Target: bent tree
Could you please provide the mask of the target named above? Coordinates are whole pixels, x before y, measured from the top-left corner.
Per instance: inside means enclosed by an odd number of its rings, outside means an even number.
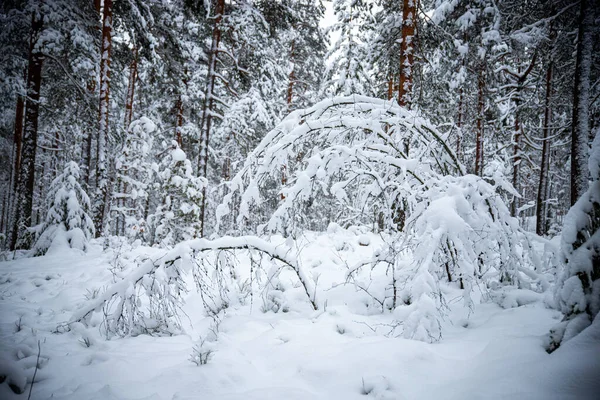
[[[515,194],[511,184],[500,176],[484,178],[466,174],[453,149],[446,140],[450,133],[440,131],[426,119],[394,102],[362,96],[345,96],[322,101],[309,108],[293,112],[268,134],[250,155],[240,172],[228,183],[230,191],[217,209],[217,217],[222,220],[235,209],[237,227],[253,220],[246,233],[294,235],[311,224],[305,209],[326,210],[326,221],[344,223],[349,220],[371,226],[377,210],[383,213],[388,229],[392,227],[394,202],[399,198],[405,199],[409,217],[402,233],[392,230],[389,245],[370,261],[350,269],[348,278],[351,282],[362,267],[384,268],[390,280],[385,297],[377,300],[384,309],[400,309],[406,316],[402,336],[428,341],[436,341],[441,337],[440,320],[444,312],[445,298],[439,286],[442,281],[462,287],[465,306],[472,307],[471,289],[480,282],[517,285],[537,290],[547,288],[547,283],[532,267],[541,267],[532,251],[527,234],[522,230],[504,202],[500,192]],[[289,165],[289,179],[281,191],[283,200],[276,205],[267,201],[282,164]],[[397,255],[402,251],[411,251],[414,259],[409,266],[401,264]]]

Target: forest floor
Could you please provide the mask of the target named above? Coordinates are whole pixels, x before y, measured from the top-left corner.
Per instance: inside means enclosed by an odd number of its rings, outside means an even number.
[[[544,295],[506,291],[500,301],[478,304],[469,314],[459,303],[452,306],[443,324],[443,340],[430,344],[396,337],[393,313],[373,310],[366,295],[350,285],[343,285],[347,262],[364,258],[372,252],[381,238],[345,231],[339,234],[310,234],[302,251],[302,261],[318,279],[319,297],[328,299],[317,312],[312,310],[291,275],[280,279],[287,288],[282,300],[286,312],[263,311],[261,295],[231,306],[221,318],[217,340],[211,344],[213,352],[206,365],[197,366],[189,360],[199,339],[208,335],[213,321],[206,317],[199,296],[191,285],[185,304],[184,334],[168,337],[138,336],[105,340],[101,334],[101,325],[86,327],[76,323],[69,332],[56,333],[57,326],[67,321],[94,289],[105,287],[114,281],[110,268],[119,253],[113,250],[104,251],[97,242],[86,255],[72,250],[36,258],[24,258],[0,263],[0,372],[25,388],[25,394],[15,395],[6,383],[0,384],[0,399],[26,399],[37,361],[38,367],[30,399],[112,400],[209,399],[231,400],[302,399],[549,399],[597,399],[600,392],[600,322],[598,317],[591,327],[550,355],[545,352],[544,345],[548,331],[562,316],[546,306]],[[130,259],[157,250],[141,246],[130,250]],[[38,341],[41,349],[38,362]]]

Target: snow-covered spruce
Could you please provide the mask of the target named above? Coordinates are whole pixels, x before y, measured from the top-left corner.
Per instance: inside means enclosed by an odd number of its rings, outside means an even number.
[[[269,274],[274,276],[282,266],[293,269],[313,309],[317,309],[314,284],[312,280],[305,272],[289,247],[275,245],[254,236],[226,237],[214,240],[197,239],[181,242],[170,250],[166,250],[156,256],[141,261],[133,272],[108,288],[104,293],[91,300],[73,315],[68,325],[77,322],[90,323],[95,314],[102,313],[101,329],[107,337],[116,336],[138,335],[142,333],[173,334],[180,330],[180,308],[188,291],[183,278],[183,274],[192,273],[203,300],[203,304],[208,315],[215,316],[229,304],[228,294],[231,284],[227,281],[235,276],[236,256],[227,257],[237,251],[260,252],[276,262],[275,271]]]
[[[561,241],[564,267],[556,285],[555,297],[558,306],[564,315],[563,321],[551,331],[549,351],[553,351],[564,342],[569,340],[591,325],[600,311],[600,130],[597,130],[589,158],[588,168],[592,179],[588,189],[571,208],[565,218]]]
[[[191,163],[181,148],[174,141],[159,167],[158,177],[160,181],[158,191],[164,196],[161,203],[153,214],[148,217],[150,228],[150,235],[149,242],[159,244],[163,246],[172,246],[180,241],[192,239],[198,237],[201,231],[200,206],[202,199],[202,190],[207,183],[205,178],[196,177],[193,173]]]
[[[268,134],[246,161],[245,165],[229,184],[230,192],[216,211],[220,219],[238,209],[237,226],[243,226],[248,221],[257,221],[255,226],[259,234],[272,233],[293,234],[308,225],[306,207],[330,209],[324,218],[342,223],[349,221],[372,225],[375,218],[386,222],[392,236],[388,249],[384,249],[370,262],[357,264],[348,274],[349,281],[360,267],[382,265],[392,278],[384,294],[377,299],[383,308],[394,309],[403,320],[403,336],[432,342],[440,338],[439,319],[443,317],[446,300],[438,285],[443,282],[462,288],[466,307],[471,307],[471,292],[476,285],[514,284],[532,289],[547,288],[547,283],[534,270],[538,261],[525,233],[511,216],[499,192],[506,189],[514,193],[513,187],[498,174],[488,181],[473,175],[465,175],[463,167],[446,141],[448,134],[440,131],[424,118],[391,102],[363,96],[348,96],[325,100],[307,109],[293,112]],[[281,201],[270,209],[272,192],[267,189],[279,177],[281,165],[288,165],[288,182],[281,189]],[[408,265],[399,262],[400,251],[411,251],[413,261]],[[408,217],[404,224],[396,224],[399,203]]]
[[[153,176],[150,157],[153,144],[153,135],[156,131],[156,124],[146,117],[142,117],[132,122],[128,130],[123,147],[115,163],[117,179],[116,186],[112,194],[113,200],[111,206],[111,225],[114,225],[114,233],[132,238],[141,237],[144,233],[146,223],[144,219],[145,209],[148,198],[148,187]]]
[[[89,215],[90,207],[90,199],[79,183],[80,175],[80,169],[76,162],[71,161],[66,163],[63,172],[54,179],[48,192],[47,198],[48,210],[45,221],[33,229],[36,233],[36,241],[32,249],[34,255],[38,256],[51,252],[55,252],[68,247],[85,251],[89,240],[94,236],[94,225]]]

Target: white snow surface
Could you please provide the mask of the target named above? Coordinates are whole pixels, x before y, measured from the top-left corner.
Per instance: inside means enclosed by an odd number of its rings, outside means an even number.
[[[460,301],[451,305],[443,327],[444,339],[434,344],[404,339],[393,333],[394,313],[373,310],[369,296],[350,285],[343,285],[349,266],[372,256],[383,241],[378,235],[368,234],[368,245],[358,245],[367,240],[364,233],[331,226],[328,233],[305,233],[299,257],[305,270],[316,281],[319,310],[313,311],[292,270],[280,276],[282,286],[289,288],[280,294],[289,305],[286,312],[263,312],[261,295],[233,305],[225,311],[216,336],[210,331],[214,321],[205,315],[200,296],[190,284],[184,307],[184,335],[157,337],[146,335],[104,340],[98,321],[87,326],[74,322],[69,332],[57,333],[57,327],[73,317],[94,290],[106,288],[114,283],[111,267],[118,255],[124,261],[158,254],[159,249],[137,246],[122,254],[115,250],[103,251],[100,242],[93,241],[87,254],[72,250],[35,258],[24,258],[0,263],[0,373],[10,377],[0,385],[0,399],[24,399],[30,388],[40,345],[39,367],[32,390],[31,399],[148,400],[218,399],[223,400],[308,399],[595,399],[600,390],[600,321],[597,317],[592,325],[549,356],[544,349],[548,333],[562,315],[544,305],[543,296],[524,290],[504,288],[498,305],[490,302],[475,305],[470,316]],[[213,351],[207,364],[198,366],[189,360],[195,346]],[[25,395],[14,394],[7,385],[8,380],[22,385],[26,377]],[[246,257],[240,256],[240,270],[250,268]]]

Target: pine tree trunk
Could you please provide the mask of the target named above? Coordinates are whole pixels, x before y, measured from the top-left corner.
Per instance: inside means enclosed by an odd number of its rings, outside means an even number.
[[[457,125],[456,123],[457,129],[456,154],[459,160],[462,161],[462,124],[464,109],[463,111],[464,105],[464,93],[463,95],[464,90],[462,85],[459,90],[459,101],[458,108]]]
[[[14,163],[13,171],[15,177],[18,177],[21,163],[22,148],[23,130],[23,124],[24,110],[25,100],[23,96],[19,95],[17,99],[15,120],[14,129],[14,140],[15,144]],[[16,179],[15,182],[15,186],[12,190],[16,190]]]
[[[3,209],[4,216],[3,219],[3,227],[2,232],[10,230],[10,220],[14,214],[13,208],[14,206],[14,201],[17,191],[17,186],[21,161],[22,150],[23,128],[23,123],[25,104],[25,97],[19,94],[17,98],[14,128],[14,146],[12,161],[12,170],[10,176],[10,182],[5,199],[6,201],[6,209]],[[27,80],[27,70],[25,69],[24,78],[25,83]]]
[[[575,77],[573,97],[572,134],[571,147],[571,205],[574,205],[581,195],[587,190],[588,184],[587,164],[588,156],[589,123],[590,74],[592,59],[594,16],[594,5],[597,0],[580,0],[580,9]]]
[[[288,114],[292,109],[293,91],[296,78],[295,77],[295,40],[292,40],[291,45],[291,49],[289,58],[291,65],[291,70],[288,77],[288,84],[286,100]]]
[[[96,233],[96,237],[102,236],[105,217],[106,205],[108,194],[108,169],[106,157],[106,149],[109,130],[110,77],[112,38],[112,0],[104,0],[103,8],[102,29],[101,57],[100,62],[100,90],[99,125],[97,145],[96,170],[96,182],[94,220]]]
[[[179,97],[176,103],[177,114],[176,117],[176,140],[180,148],[182,147],[182,128],[183,124],[184,116],[183,117],[184,109],[182,95],[179,95]]]
[[[525,87],[527,78],[535,65],[537,58],[537,50],[533,56],[529,65],[525,71],[521,74],[519,69],[519,74],[512,74],[516,79],[516,92],[514,96],[515,110],[515,116],[513,140],[512,139],[513,149],[513,172],[512,183],[514,188],[519,192],[521,191],[520,184],[520,165],[522,160],[521,153],[521,147],[522,125],[520,119],[520,106],[522,101],[521,94]],[[511,215],[516,217],[520,202],[520,198],[515,196],[511,203]]]
[[[207,178],[208,154],[208,150],[211,126],[212,122],[212,113],[214,105],[214,91],[216,76],[216,67],[221,36],[220,24],[223,18],[224,6],[224,0],[217,0],[215,11],[215,15],[208,69],[207,80],[202,116],[202,126],[200,142],[199,163],[198,161],[199,175]],[[206,187],[204,187],[202,195],[201,212],[200,218],[201,220],[201,229],[200,236],[204,238],[204,230],[206,214]]]
[[[394,78],[393,74],[390,73],[390,75],[388,79],[387,98],[389,100],[391,100],[393,98],[394,86]]]
[[[82,170],[81,168],[82,176],[82,180],[85,186],[86,191],[88,191],[90,183],[90,179],[91,171],[93,170],[92,165],[92,154],[93,132],[89,127],[87,127],[85,136],[85,140],[83,141],[81,150],[82,154],[81,160]],[[89,80],[87,85],[87,89],[90,94],[94,93],[96,86],[95,80]]]
[[[134,47],[133,52],[133,59],[130,64],[130,71],[126,101],[125,109],[124,126],[125,131],[127,132],[132,121],[133,117],[133,108],[135,89],[135,84],[137,79],[138,69],[138,51],[137,47]]]
[[[536,203],[536,234],[541,236],[546,234],[546,205],[548,189],[548,182],[550,151],[550,144],[548,139],[550,135],[550,126],[552,117],[551,112],[552,81],[553,67],[553,62],[550,60],[546,74],[546,87],[544,113],[544,117],[542,135],[543,144],[542,145],[542,151],[539,182]]]
[[[400,54],[400,72],[398,92],[398,99],[400,106],[410,108],[412,98],[413,74],[414,54],[413,41],[415,33],[416,23],[416,0],[403,0],[403,17],[401,34],[402,40]]]
[[[485,86],[484,67],[483,65],[479,67],[478,76],[478,111],[477,122],[476,143],[475,166],[475,174],[481,176],[483,175],[483,158],[484,154],[483,143],[485,120],[484,122],[485,102],[484,96]]]
[[[513,150],[513,155],[512,160],[513,164],[512,179],[512,184],[515,189],[520,193],[520,175],[519,177],[521,159],[520,142],[521,130],[519,118],[519,100],[515,100],[515,107],[516,109],[514,125],[514,131],[512,140]],[[519,198],[515,196],[512,200],[510,210],[513,217],[517,215],[517,211],[519,206]]]
[[[129,135],[129,128],[133,119],[133,109],[135,93],[135,85],[138,73],[138,50],[136,46],[134,46],[133,53],[133,58],[130,64],[130,70],[126,100],[125,104],[124,131]],[[133,201],[127,197],[128,190],[129,190],[127,182],[124,182],[120,179],[118,179],[116,184],[117,192],[121,194],[120,198],[116,200],[121,210],[117,213],[115,226],[113,229],[116,235],[120,235],[121,236],[125,234],[126,212],[126,208],[133,208]],[[128,171],[124,171],[126,174]]]
[[[31,29],[27,79],[27,97],[25,105],[25,119],[24,124],[21,156],[14,210],[15,214],[13,220],[14,225],[9,248],[13,250],[22,245],[26,228],[31,225],[32,210],[35,180],[35,163],[37,144],[40,93],[42,76],[42,66],[44,58],[42,52],[37,46],[39,37],[43,29],[43,15],[39,11],[33,13]]]

